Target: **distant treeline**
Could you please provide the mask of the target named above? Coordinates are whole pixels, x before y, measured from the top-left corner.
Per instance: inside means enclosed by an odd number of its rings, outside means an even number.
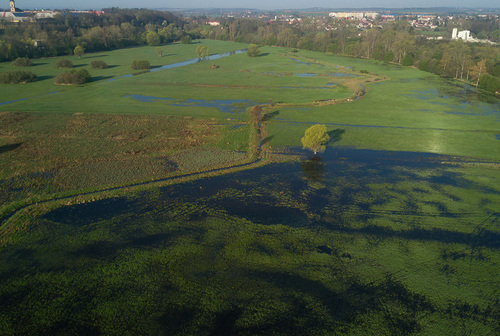
[[[210,26],[206,17],[192,17],[188,19],[166,12],[137,9],[126,9],[110,8],[104,10],[104,14],[58,15],[53,19],[24,23],[5,23],[0,30],[0,61],[12,61],[19,57],[31,58],[66,55],[72,54],[75,47],[80,44],[87,52],[103,51],[138,45],[156,45],[176,41],[188,43],[193,39],[206,38],[326,52],[396,63],[405,66],[415,66],[423,70],[446,77],[460,79],[494,92],[500,89],[500,47],[485,43],[466,43],[460,40],[429,40],[411,26],[407,21],[397,20],[390,24],[367,30],[360,30],[350,22],[338,21],[328,31],[313,18],[306,18],[299,24],[290,25],[286,22],[270,22],[263,20],[230,18],[220,19],[220,25]],[[500,32],[495,21],[478,20],[466,23],[486,37],[497,36]]]
[[[112,8],[105,9],[103,14],[99,15],[92,13],[75,15],[71,13],[57,14],[55,18],[51,19],[38,20],[34,22],[13,23],[7,22],[0,24],[0,61],[12,61],[19,57],[37,58],[42,57],[52,57],[72,54],[74,49],[78,45],[82,46],[86,52],[92,52],[116,49],[126,47],[147,44],[146,34],[150,31],[159,32],[160,44],[179,40],[185,35],[184,30],[185,20],[180,17],[168,12],[164,12],[148,10],[132,10]]]

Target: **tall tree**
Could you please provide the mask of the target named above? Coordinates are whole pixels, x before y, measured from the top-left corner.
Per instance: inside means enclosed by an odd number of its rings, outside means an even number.
[[[303,148],[307,148],[313,151],[314,155],[325,150],[326,148],[326,144],[330,138],[327,133],[327,129],[325,125],[317,124],[310,127],[305,131],[305,135],[301,140]]]

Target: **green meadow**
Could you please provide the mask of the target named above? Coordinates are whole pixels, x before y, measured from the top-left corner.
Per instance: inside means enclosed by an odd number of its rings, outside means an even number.
[[[25,68],[40,77],[36,83],[0,86],[0,334],[129,335],[495,335],[500,329],[500,220],[500,101],[463,83],[451,82],[420,70],[379,62],[283,48],[263,47],[261,57],[250,58],[244,52],[164,70],[157,69],[195,58],[198,45],[207,45],[212,55],[245,49],[245,44],[203,40],[190,45],[166,44],[161,59],[152,47],[133,48],[68,58],[91,73],[93,81],[81,86],[59,86],[52,83],[62,69],[55,69],[56,59],[34,60],[35,67]],[[300,148],[305,129],[316,123],[325,124],[332,137],[325,152],[316,157]],[[263,105],[264,121],[257,130],[248,111],[255,105]],[[150,60],[151,72],[132,71],[129,65],[136,59]],[[104,70],[90,69],[91,60],[104,60],[110,67]],[[12,70],[10,64],[0,63],[0,72]]]

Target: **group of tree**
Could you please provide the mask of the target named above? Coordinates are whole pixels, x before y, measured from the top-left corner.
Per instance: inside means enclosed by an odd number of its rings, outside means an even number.
[[[461,79],[480,86],[483,78],[500,77],[500,47],[481,43],[465,43],[460,40],[428,40],[415,30],[407,21],[397,20],[392,23],[366,30],[360,30],[352,23],[345,21],[332,21],[333,28],[327,30],[323,27],[319,27],[313,18],[305,18],[300,25],[291,25],[287,23],[271,23],[265,20],[242,18],[220,18],[221,25],[213,27],[206,24],[206,17],[193,17],[188,20],[168,12],[110,8],[101,15],[91,14],[82,14],[77,17],[70,15],[65,16],[61,14],[52,19],[21,23],[6,23],[0,30],[0,61],[12,61],[19,57],[35,58],[49,56],[76,55],[80,57],[85,52],[108,50],[137,45],[149,45],[157,47],[162,44],[177,41],[184,43],[192,43],[192,39],[205,38],[250,43],[248,56],[258,56],[259,52],[257,45],[271,45],[333,53],[396,63],[402,66],[413,66],[446,77]],[[479,37],[495,38],[497,34],[500,41],[500,31],[493,22],[482,20],[465,20],[456,23],[463,29],[469,29]],[[199,59],[205,58],[210,54],[200,45],[196,51]],[[157,48],[158,56],[162,56],[163,50]],[[447,32],[451,37],[451,23]]]
[[[45,19],[32,22],[4,22],[0,28],[0,61],[12,61],[19,57],[33,58],[62,56],[74,54],[80,57],[84,52],[92,52],[116,49],[130,46],[145,45],[157,45],[181,40],[185,36],[189,34],[189,38],[200,38],[195,31],[188,32],[184,29],[187,23],[184,19],[169,12],[137,9],[135,10],[110,8],[104,10],[104,14],[84,13],[75,16],[71,13],[58,14],[52,19]]]
[[[333,53],[394,63],[404,66],[416,66],[422,70],[430,72],[446,77],[459,79],[479,85],[485,74],[495,77],[500,77],[500,48],[491,44],[479,43],[467,43],[460,40],[429,40],[414,30],[407,21],[396,21],[389,25],[365,30],[360,30],[347,22],[339,22],[335,29],[329,30],[319,30],[315,24],[308,24],[306,19],[300,26],[291,26],[287,23],[275,24],[258,20],[229,18],[221,20],[221,27],[212,27],[206,35],[210,38],[265,45],[271,45]]]

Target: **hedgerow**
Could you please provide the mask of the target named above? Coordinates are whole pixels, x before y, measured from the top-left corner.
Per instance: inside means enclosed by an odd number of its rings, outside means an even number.
[[[14,70],[16,71],[12,71],[0,73],[0,83],[9,84],[28,83],[33,82],[37,80],[37,76],[31,72],[23,70]]]

